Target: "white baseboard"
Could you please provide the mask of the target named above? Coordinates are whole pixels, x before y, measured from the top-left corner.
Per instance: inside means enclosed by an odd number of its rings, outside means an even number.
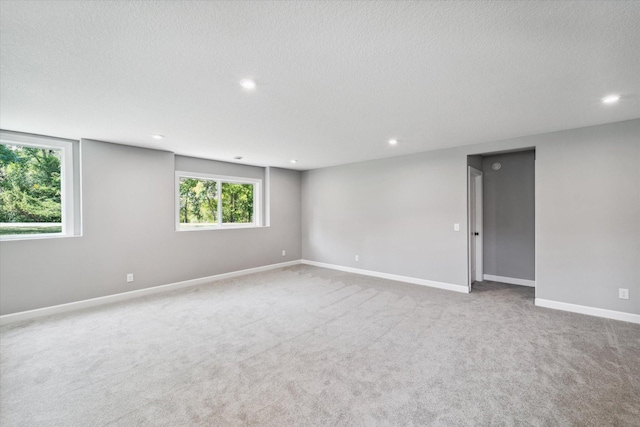
[[[536,306],[583,314],[628,322],[638,324],[640,324],[640,315],[636,314],[598,308],[548,300],[536,298],[535,303]]]
[[[534,280],[530,280],[498,276],[493,275],[483,274],[483,279],[486,280],[492,281],[509,284],[525,286],[534,287],[536,286],[536,282]]]
[[[157,286],[116,294],[79,301],[47,307],[4,315],[0,316],[0,325],[4,325],[25,320],[87,308],[159,293],[166,292],[216,281],[261,272],[291,266],[300,264],[301,260],[285,262],[231,272]]]
[[[397,281],[420,285],[464,293],[468,293],[469,291],[467,286],[459,285],[416,278],[361,269],[313,261],[302,259],[302,264],[342,271],[363,275],[387,279]]]

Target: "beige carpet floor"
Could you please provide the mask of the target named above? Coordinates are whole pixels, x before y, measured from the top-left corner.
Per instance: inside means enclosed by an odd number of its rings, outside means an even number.
[[[13,426],[345,426],[494,425],[575,426],[640,426],[640,325],[534,307],[534,289],[488,282],[479,285],[468,295],[306,266],[297,266],[86,310],[5,326],[0,331],[0,426]]]

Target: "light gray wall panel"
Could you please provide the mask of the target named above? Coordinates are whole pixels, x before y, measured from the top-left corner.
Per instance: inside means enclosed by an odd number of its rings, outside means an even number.
[[[303,174],[303,258],[311,260],[456,284],[465,284],[467,274],[466,251],[466,156],[460,157],[450,156],[447,152],[439,151],[309,171]],[[461,232],[453,232],[453,223],[461,223]],[[354,260],[356,253],[360,258],[359,263]]]
[[[526,151],[487,156],[482,159],[483,183],[483,220],[484,274],[535,281],[535,151]],[[496,162],[501,163],[501,168],[495,172],[491,166]]]
[[[206,231],[178,232],[174,231],[174,155],[170,153],[86,140],[82,140],[83,182],[83,211],[84,235],[80,237],[11,241],[0,242],[0,313],[5,314],[103,296],[233,271],[299,259],[301,255],[300,218],[300,172],[274,168],[271,172],[271,227]],[[126,284],[126,273],[134,273],[135,282]],[[229,171],[213,167],[207,172],[225,174]],[[190,160],[183,168],[195,163],[202,166],[207,164]],[[281,257],[282,248],[287,250],[287,257]]]
[[[640,120],[593,127],[551,134],[536,153],[536,207],[538,247],[537,251],[539,298],[640,314],[640,167]],[[630,289],[630,300],[623,300],[618,298],[618,288]]]
[[[184,171],[220,175],[260,179],[264,179],[264,172],[265,168],[261,167],[246,165],[190,157],[175,155],[175,167],[177,171]]]

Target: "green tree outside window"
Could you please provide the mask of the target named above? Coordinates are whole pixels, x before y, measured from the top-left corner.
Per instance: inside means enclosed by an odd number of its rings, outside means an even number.
[[[61,196],[61,151],[56,149],[30,147],[14,145],[0,144],[0,224],[0,235],[13,234],[56,233],[61,232],[62,211]],[[38,223],[32,227],[18,226],[11,226],[11,223]]]

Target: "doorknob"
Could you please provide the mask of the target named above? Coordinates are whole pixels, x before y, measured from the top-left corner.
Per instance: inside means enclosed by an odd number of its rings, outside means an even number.
[[[474,232],[474,235],[477,236],[479,235],[479,232]]]

